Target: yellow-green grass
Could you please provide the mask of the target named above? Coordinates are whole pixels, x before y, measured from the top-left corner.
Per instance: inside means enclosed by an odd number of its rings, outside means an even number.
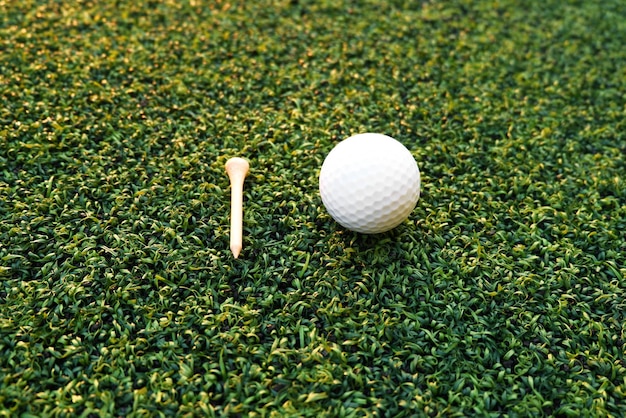
[[[626,2],[609,1],[201,1],[6,1],[0,4],[0,416],[343,416],[623,416],[626,412],[626,178]],[[414,154],[422,172],[422,197],[410,218],[395,230],[378,236],[363,236],[342,229],[327,215],[318,193],[317,178],[324,157],[340,139],[368,130],[394,136]],[[229,187],[223,164],[231,156],[244,156],[252,165],[245,187],[244,249],[236,261],[229,252]]]

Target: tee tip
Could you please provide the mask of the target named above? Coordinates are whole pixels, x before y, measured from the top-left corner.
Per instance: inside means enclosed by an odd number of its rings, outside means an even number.
[[[234,245],[230,248],[234,258],[237,259],[239,256],[242,248],[243,247],[238,245]]]

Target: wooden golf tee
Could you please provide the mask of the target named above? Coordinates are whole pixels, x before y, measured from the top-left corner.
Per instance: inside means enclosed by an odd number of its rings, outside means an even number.
[[[242,248],[243,209],[243,188],[244,180],[249,170],[249,165],[248,161],[242,158],[235,157],[230,159],[226,163],[225,168],[230,180],[231,188],[231,215],[230,248],[235,259],[238,257]]]

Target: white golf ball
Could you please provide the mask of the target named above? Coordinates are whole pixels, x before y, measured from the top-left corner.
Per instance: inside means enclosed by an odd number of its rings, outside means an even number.
[[[344,227],[355,232],[370,234],[385,232],[397,226],[409,217],[419,198],[420,190],[420,172],[415,160],[407,148],[396,140],[386,135],[373,133],[364,133],[347,138],[335,146],[327,156],[322,166],[319,179],[319,189],[323,203],[331,216]]]

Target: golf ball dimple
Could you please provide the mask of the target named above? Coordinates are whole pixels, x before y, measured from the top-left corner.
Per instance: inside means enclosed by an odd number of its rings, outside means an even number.
[[[374,234],[384,232],[394,228],[407,219],[418,201],[420,192],[420,172],[415,160],[407,148],[396,140],[386,135],[373,133],[365,133],[352,136],[337,144],[326,157],[322,166],[319,179],[319,190],[324,205],[331,216],[345,228],[359,233]]]

